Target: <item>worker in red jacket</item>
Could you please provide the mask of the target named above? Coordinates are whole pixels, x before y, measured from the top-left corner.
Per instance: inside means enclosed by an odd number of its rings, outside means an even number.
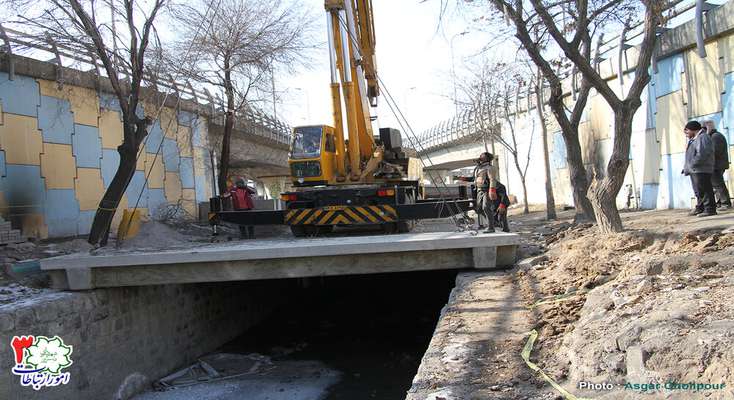
[[[244,178],[239,177],[236,182],[234,187],[232,187],[229,193],[231,197],[233,209],[239,211],[251,210],[255,207],[251,196],[257,193],[252,188],[248,187]],[[254,225],[244,226],[240,225],[239,227],[242,237],[248,239],[254,239]]]

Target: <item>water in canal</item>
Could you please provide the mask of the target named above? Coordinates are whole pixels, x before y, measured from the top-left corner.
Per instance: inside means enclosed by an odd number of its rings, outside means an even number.
[[[200,358],[219,373],[219,377],[200,382],[195,378],[184,378],[189,383],[176,383],[168,391],[149,391],[138,396],[134,400],[321,400],[404,399],[430,340],[442,308],[446,303],[455,281],[456,271],[430,271],[422,272],[348,276],[306,279],[279,294],[283,297],[283,304],[265,320],[211,354]]]
[[[456,276],[456,271],[421,272],[322,278],[312,278],[306,281],[307,287],[296,293],[283,293],[290,298],[288,303],[259,325],[223,347],[220,351],[243,354],[256,353],[270,356],[274,362],[282,361],[317,360],[339,373],[339,380],[327,389],[326,399],[338,400],[381,399],[404,399],[430,340],[442,307],[446,304]]]

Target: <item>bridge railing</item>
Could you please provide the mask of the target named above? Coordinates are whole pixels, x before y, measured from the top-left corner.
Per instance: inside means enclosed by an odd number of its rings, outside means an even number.
[[[92,72],[99,77],[106,77],[104,66],[94,53],[80,53],[77,49],[55,42],[49,34],[41,37],[5,27],[0,24],[0,57],[6,57],[9,77],[13,79],[15,72],[15,58],[23,51],[25,56],[56,65],[56,79],[60,84],[64,84],[63,66],[81,71]],[[213,96],[207,87],[197,82],[193,82],[189,79],[177,79],[170,75],[162,76],[154,76],[145,72],[144,77],[146,86],[160,92],[165,91],[173,93],[181,99],[192,101],[208,110],[213,122],[223,124],[225,109],[224,101],[219,95]],[[253,107],[237,113],[235,126],[247,132],[285,145],[290,144],[291,130],[289,125]],[[125,65],[118,65],[122,77],[130,76],[130,72]]]
[[[475,112],[466,109],[449,119],[442,121],[418,135],[418,152],[422,153],[456,144],[465,140],[478,138],[477,116]],[[620,47],[620,43],[631,41],[643,34],[643,22],[637,22],[629,27],[626,32],[621,32],[602,38],[599,44],[599,52],[600,58],[595,60],[598,70],[598,63],[609,58],[613,50],[622,51],[627,47]],[[670,0],[663,12],[667,15],[668,21],[672,20],[697,7],[695,0]],[[561,72],[563,79],[571,79],[571,95],[575,97],[578,87],[576,83],[580,81],[578,72],[573,67]],[[517,98],[517,102],[528,102],[527,96],[534,96],[534,92],[529,92],[525,97]],[[705,10],[712,9],[722,4],[705,3]],[[653,68],[656,72],[657,57],[653,55]],[[701,15],[694,15],[687,19],[701,18]],[[663,32],[669,28],[661,28],[659,33]],[[698,25],[696,29],[703,29]],[[622,68],[621,62],[618,68]],[[530,103],[534,103],[531,98]]]

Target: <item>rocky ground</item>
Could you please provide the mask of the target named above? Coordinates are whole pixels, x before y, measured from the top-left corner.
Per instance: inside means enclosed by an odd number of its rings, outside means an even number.
[[[539,226],[519,221],[529,248],[545,249],[544,254],[524,260],[514,273],[539,335],[532,359],[555,380],[577,395],[608,399],[662,398],[670,399],[734,398],[734,287],[734,212],[709,218],[687,217],[681,210],[623,213],[626,232],[602,236],[590,225],[573,225],[566,221]],[[707,390],[693,391],[684,386],[674,386],[670,382],[700,384]],[[605,385],[602,390],[580,390],[584,382]]]

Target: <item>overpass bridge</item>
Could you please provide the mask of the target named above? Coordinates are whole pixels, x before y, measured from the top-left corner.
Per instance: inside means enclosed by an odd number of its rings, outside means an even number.
[[[498,148],[491,141],[487,144],[487,138],[482,134],[473,112],[465,111],[456,117],[443,121],[432,128],[419,134],[417,139],[418,145],[417,153],[424,161],[425,165],[424,170],[431,179],[440,179],[445,183],[451,183],[450,179],[451,171],[476,165],[475,161],[481,153],[487,151],[495,153]]]

